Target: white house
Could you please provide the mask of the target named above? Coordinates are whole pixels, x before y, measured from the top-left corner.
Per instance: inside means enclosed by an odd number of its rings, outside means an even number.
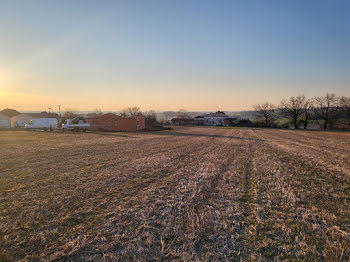
[[[218,111],[214,113],[210,113],[203,116],[204,121],[206,125],[219,126],[224,126],[225,124],[225,120],[229,118],[223,111]]]
[[[9,128],[10,126],[10,118],[5,115],[4,115],[0,113],[0,128]]]

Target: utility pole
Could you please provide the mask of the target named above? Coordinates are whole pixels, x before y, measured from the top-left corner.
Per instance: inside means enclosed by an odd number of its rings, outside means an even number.
[[[59,125],[61,126],[62,121],[61,112],[60,107],[61,109],[61,105],[58,105],[59,113]]]
[[[53,108],[49,107],[48,109],[49,111],[49,115],[51,113],[51,109]]]

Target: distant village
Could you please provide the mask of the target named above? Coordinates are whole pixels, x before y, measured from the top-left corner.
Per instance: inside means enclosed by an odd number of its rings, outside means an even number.
[[[105,113],[99,112],[84,114],[75,114],[71,113],[63,116],[57,113],[52,112],[22,113],[12,109],[5,109],[0,112],[0,128],[15,128],[38,129],[42,128],[47,129],[52,129],[63,128],[69,123],[76,128],[83,126],[84,132],[88,129],[92,131],[136,131],[155,128],[165,125],[184,126],[238,126],[236,125],[252,126],[252,121],[241,119],[237,117],[230,117],[225,112],[221,111],[199,115],[192,117],[189,113],[184,110],[172,113],[176,115],[169,120],[165,119],[159,120],[155,112],[149,113],[142,113],[135,110],[129,110],[129,114],[123,113],[119,114],[113,113]],[[166,118],[172,114],[168,112]]]
[[[51,129],[49,130],[57,129],[77,131],[81,130],[85,131],[89,130],[94,131],[121,131],[162,130],[167,126],[209,126],[238,127],[260,127],[294,129],[316,129],[350,130],[350,97],[340,96],[328,93],[326,95],[307,99],[304,95],[300,95],[287,99],[283,99],[278,107],[268,102],[254,105],[254,111],[241,111],[234,114],[222,111],[201,113],[195,112],[188,112],[182,109],[177,112],[169,111],[158,113],[152,110],[147,112],[142,113],[139,107],[129,107],[124,109],[119,113],[104,113],[100,110],[85,114],[76,114],[70,111],[65,111],[63,115],[45,111],[37,113],[22,113],[12,109],[5,109],[0,112],[0,128]]]
[[[214,113],[208,113],[203,115],[199,115],[194,117],[190,117],[185,115],[181,115],[175,118],[171,119],[171,124],[177,126],[181,125],[185,125],[196,126],[194,125],[203,126],[248,126],[253,126],[253,123],[248,119],[242,119],[238,117],[231,117],[227,115],[224,111],[218,111]]]
[[[14,128],[37,129],[55,129],[60,128],[65,129],[71,129],[75,131],[81,130],[85,131],[88,129],[92,131],[135,131],[144,130],[146,127],[146,118],[141,112],[131,116],[123,116],[112,113],[108,113],[104,114],[100,113],[96,113],[88,114],[84,116],[72,113],[67,115],[61,116],[59,114],[50,112],[30,113],[21,113],[12,109],[5,109],[0,112],[0,128]]]

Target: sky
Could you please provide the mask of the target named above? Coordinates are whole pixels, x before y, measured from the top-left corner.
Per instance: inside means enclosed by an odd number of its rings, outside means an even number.
[[[46,110],[50,107],[55,112],[59,107],[82,111],[87,111],[99,108],[105,111],[116,111],[128,106],[138,106],[142,109],[163,111],[185,109],[191,111],[235,111],[252,109],[254,104],[267,101],[277,104],[284,98],[304,93],[307,97],[323,95],[327,92],[350,96],[350,0],[325,1],[321,0],[266,1],[256,0],[175,0],[126,0],[122,1],[84,0],[0,0],[0,108],[14,108],[20,111]]]

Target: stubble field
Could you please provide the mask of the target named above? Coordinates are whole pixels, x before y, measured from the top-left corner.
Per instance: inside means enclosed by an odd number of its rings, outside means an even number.
[[[199,128],[178,128],[174,130],[151,133],[62,133],[11,131],[0,131],[0,261],[162,261],[166,260],[191,261],[350,261],[350,133],[297,131],[261,129]]]

